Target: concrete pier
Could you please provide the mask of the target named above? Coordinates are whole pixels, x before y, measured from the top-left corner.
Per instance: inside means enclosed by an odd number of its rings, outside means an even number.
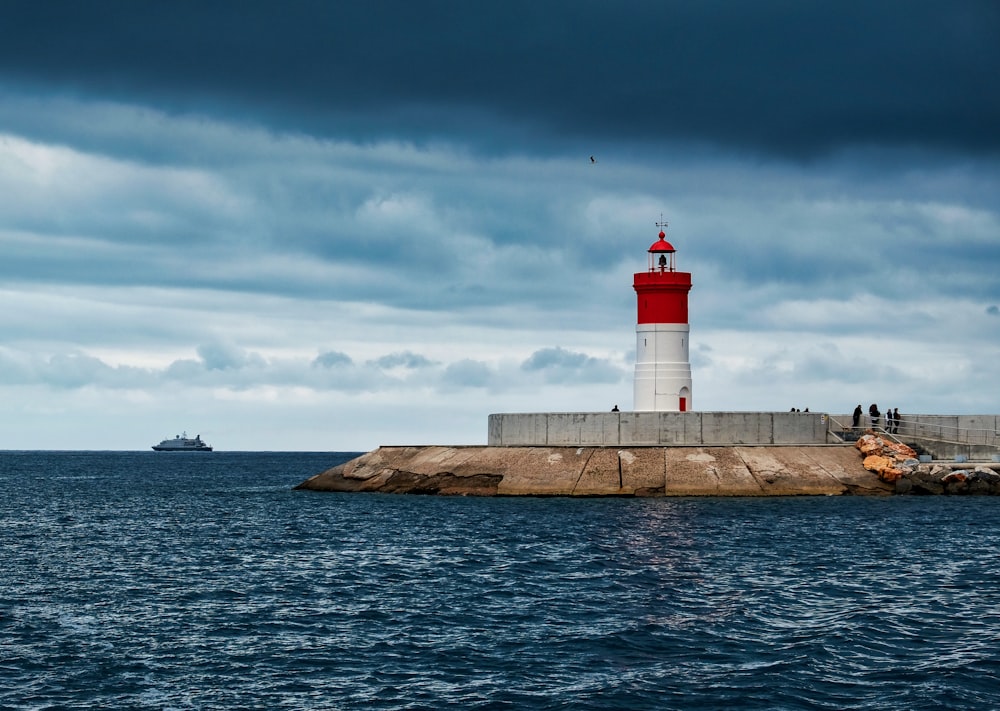
[[[829,446],[727,447],[457,447],[435,446],[413,447],[383,447],[310,478],[295,488],[318,491],[369,492],[455,495],[642,496],[757,496],[889,494],[894,488],[863,468],[858,452],[850,445]]]
[[[973,493],[1000,494],[1000,475],[995,474],[996,465],[968,466],[964,459],[986,461],[996,457],[996,416],[912,416],[901,422],[898,438],[911,441],[924,433],[984,437],[982,445],[926,439],[934,460],[892,484],[866,469],[858,449],[838,436],[852,420],[822,413],[780,412],[602,412],[598,413],[510,413],[489,415],[487,446],[385,446],[308,479],[295,488],[322,491],[465,495],[664,496],[886,495],[893,493]],[[940,462],[955,449],[977,456],[960,456],[954,468]]]

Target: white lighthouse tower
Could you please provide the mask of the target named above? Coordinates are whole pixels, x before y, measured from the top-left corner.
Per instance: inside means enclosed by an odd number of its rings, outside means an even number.
[[[676,271],[674,247],[665,239],[666,222],[661,222],[658,240],[648,249],[649,259],[647,271],[634,273],[634,288],[637,294],[637,341],[634,383],[634,411],[648,411],[684,412],[692,409],[692,383],[689,359],[688,293],[691,288],[691,273]]]

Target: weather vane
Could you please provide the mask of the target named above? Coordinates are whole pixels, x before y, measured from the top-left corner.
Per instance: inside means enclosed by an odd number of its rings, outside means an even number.
[[[667,221],[663,220],[663,216],[661,212],[661,214],[660,221],[655,223],[656,226],[665,231],[666,227],[667,227],[668,223]]]

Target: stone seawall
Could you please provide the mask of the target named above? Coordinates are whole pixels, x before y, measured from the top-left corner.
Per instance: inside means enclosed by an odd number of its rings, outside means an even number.
[[[876,474],[865,470],[854,446],[767,446],[669,447],[454,446],[382,447],[306,480],[294,488],[320,491],[369,492],[453,495],[664,496],[780,496],[803,495],[888,495],[894,491],[894,485],[880,480]]]

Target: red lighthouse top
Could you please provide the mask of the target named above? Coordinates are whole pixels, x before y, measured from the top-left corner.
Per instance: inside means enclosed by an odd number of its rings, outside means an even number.
[[[676,251],[672,245],[665,240],[665,233],[662,229],[659,233],[657,242],[654,242],[648,250],[650,252],[674,252]]]
[[[649,255],[649,270],[653,271],[658,268],[662,271],[675,271],[674,255],[676,251],[672,245],[665,240],[665,232],[661,229],[658,236],[658,240],[651,245],[648,251]]]
[[[665,238],[665,232],[661,229],[657,241],[652,244],[648,250],[649,258],[648,271],[634,273],[634,288],[637,293],[638,318],[637,324],[661,323],[687,324],[688,320],[687,296],[691,286],[691,274],[677,271],[675,263],[675,249]]]

